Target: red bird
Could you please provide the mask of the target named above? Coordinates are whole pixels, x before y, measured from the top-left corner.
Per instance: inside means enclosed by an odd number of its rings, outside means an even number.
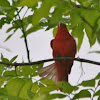
[[[53,50],[53,58],[62,57],[75,57],[76,51],[76,43],[74,39],[69,33],[67,29],[65,24],[64,23],[60,23],[59,25],[58,23],[58,27],[57,32],[55,38],[56,39],[51,40],[51,47]],[[41,73],[40,76],[42,77],[51,79],[57,82],[60,81],[68,81],[68,74],[70,74],[71,68],[73,64],[73,60],[66,60],[62,61],[63,60],[59,61],[54,61],[56,62],[46,67],[42,68],[41,68],[37,71]]]

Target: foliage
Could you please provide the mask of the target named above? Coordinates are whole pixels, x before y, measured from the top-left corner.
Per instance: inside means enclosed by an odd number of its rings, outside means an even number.
[[[53,36],[55,36],[57,28],[56,26],[57,26],[59,22],[63,22],[67,24],[67,26],[68,30],[72,30],[71,34],[78,39],[78,49],[79,51],[83,40],[85,32],[89,40],[90,46],[90,47],[94,45],[97,39],[98,43],[100,43],[100,13],[100,8],[99,10],[100,2],[97,0],[46,0],[12,0],[11,2],[8,0],[0,0],[0,30],[5,24],[12,25],[10,28],[8,28],[6,32],[8,33],[12,32],[6,39],[5,41],[8,41],[13,35],[17,33],[15,32],[20,29],[21,30],[23,34],[22,34],[21,38],[24,38],[36,31],[41,29],[45,29],[46,31],[53,28]],[[0,65],[0,87],[1,85],[0,92],[0,99],[3,100],[7,99],[10,100],[49,100],[57,98],[63,98],[68,97],[68,98],[73,100],[81,98],[89,98],[93,99],[96,95],[97,96],[99,97],[98,99],[100,99],[100,91],[99,87],[100,85],[100,73],[93,79],[92,80],[84,81],[76,86],[72,86],[67,82],[58,82],[57,84],[53,81],[49,79],[41,80],[37,80],[34,82],[32,82],[32,78],[33,78],[40,74],[37,71],[37,69],[42,67],[44,65],[42,64],[35,65],[29,66],[8,66],[1,64]],[[10,60],[6,58],[1,53],[1,61],[3,62],[12,63],[16,63],[15,61],[17,57],[17,56],[14,57]],[[27,6],[27,10],[23,16],[20,16],[20,15],[22,11]],[[32,15],[28,15],[26,18],[25,14],[31,9]],[[56,91],[55,93],[51,92],[55,90],[59,90],[63,91],[59,93]],[[84,87],[82,91],[80,87]],[[39,6],[40,2],[42,4]],[[31,25],[31,27],[27,26]],[[97,86],[96,84],[97,81]]]

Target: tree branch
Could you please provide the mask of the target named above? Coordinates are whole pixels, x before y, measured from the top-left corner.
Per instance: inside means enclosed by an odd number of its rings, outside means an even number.
[[[67,60],[72,60],[82,62],[93,64],[98,65],[100,65],[100,62],[93,61],[85,59],[80,58],[66,57],[62,57],[58,58],[54,58],[41,60],[35,62],[25,63],[12,63],[0,62],[0,64],[3,64],[8,66],[12,65],[10,66],[21,66],[32,65],[39,64],[52,61],[56,61]]]

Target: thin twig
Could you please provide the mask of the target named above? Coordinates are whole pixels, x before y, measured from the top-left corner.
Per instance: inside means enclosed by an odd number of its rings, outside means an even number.
[[[20,7],[22,8],[18,11],[17,12],[17,13],[14,17],[18,16],[18,15],[24,7]],[[16,8],[17,11],[19,9]]]
[[[78,8],[82,8],[91,10],[95,10],[92,8],[91,8],[81,5],[74,4],[74,6]]]
[[[24,39],[26,48],[28,61],[30,62],[30,56],[29,52],[28,45],[25,33],[22,21],[19,15],[19,12],[22,10],[23,6],[18,12],[17,10],[17,14],[21,23],[22,28],[19,27],[22,32],[24,36]],[[17,25],[19,26],[18,23],[8,16],[6,14],[7,17],[13,20],[16,24]],[[26,13],[26,12],[25,11],[25,13]]]
[[[78,84],[83,74],[85,74],[85,73],[82,66],[82,61],[80,66],[81,68],[81,74],[77,82]]]
[[[23,19],[21,19],[19,13],[18,16],[21,23],[22,28],[21,29],[21,30],[23,34],[25,43],[27,54],[28,62],[30,62],[30,55],[28,47],[28,45],[25,32],[23,25]],[[26,12],[25,13],[26,15]],[[25,16],[25,15],[24,14],[24,16]]]
[[[23,19],[28,11],[28,7],[22,18]]]
[[[33,62],[25,63],[12,63],[0,62],[0,64],[8,65],[9,67],[9,65],[14,66],[23,66],[32,65],[39,64],[52,61],[56,61],[67,60],[73,60],[81,62],[90,63],[91,64],[100,65],[100,62],[93,61],[85,59],[80,58],[66,57],[62,57],[58,58],[54,58],[41,60]]]
[[[100,34],[100,32],[99,32],[87,21],[84,17],[80,15],[81,18],[92,30],[98,34]]]
[[[30,62],[30,53],[28,48],[28,44],[27,41],[26,36],[23,25],[22,20],[19,21],[21,21],[22,29],[23,34],[25,43],[27,54],[28,62]]]
[[[90,8],[86,6],[74,4],[74,6],[78,8],[82,8],[90,10],[96,10],[100,12],[100,10],[90,7],[92,8]]]
[[[94,86],[94,91],[92,88],[93,94],[93,95],[91,99],[92,100],[94,99],[94,94],[95,94],[98,87],[98,84],[95,88]]]

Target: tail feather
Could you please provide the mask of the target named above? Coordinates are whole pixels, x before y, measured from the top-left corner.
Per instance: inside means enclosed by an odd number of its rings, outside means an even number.
[[[43,76],[49,75],[52,70],[50,69],[51,70],[47,70],[39,73],[41,74],[38,76],[43,77],[45,77]]]
[[[55,71],[54,68],[50,71],[48,71],[48,73],[46,77],[46,78],[53,79],[51,78],[55,75]]]
[[[42,73],[49,70],[53,67],[54,67],[54,63],[50,65],[45,67],[41,68],[38,69],[38,72]]]
[[[56,82],[57,81],[56,76],[57,75],[53,75],[51,79]]]
[[[57,82],[57,77],[55,73],[54,72],[51,78],[53,81]]]
[[[38,72],[41,74],[38,76],[45,78],[51,79],[55,81],[56,81],[56,71],[54,65],[55,67],[55,63],[51,64],[51,65],[38,69]]]

